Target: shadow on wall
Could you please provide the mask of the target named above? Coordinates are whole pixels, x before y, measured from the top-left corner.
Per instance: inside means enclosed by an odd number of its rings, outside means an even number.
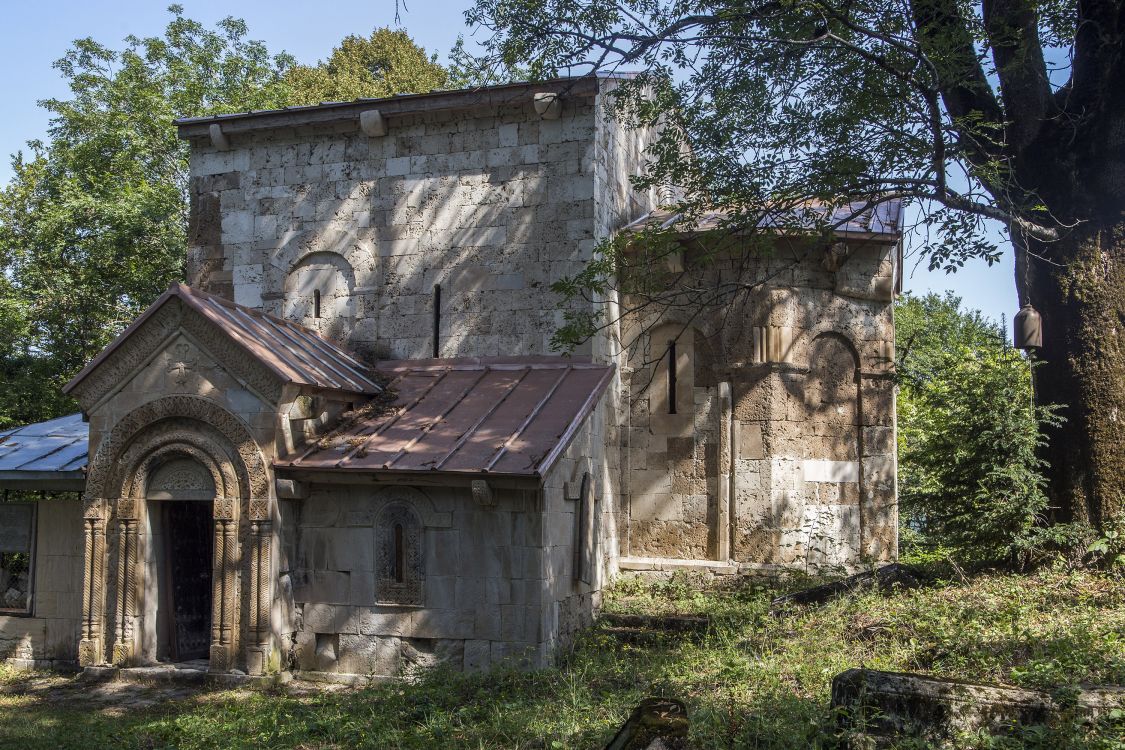
[[[703,324],[669,322],[655,313],[631,325],[637,343],[631,352],[633,409],[629,472],[631,499],[628,535],[631,555],[718,560],[727,493],[719,491],[730,471],[732,556],[739,561],[830,566],[857,562],[861,552],[861,437],[860,357],[848,336],[823,328],[835,324],[854,327],[830,291],[773,287],[753,294],[739,294],[721,311],[697,317]],[[724,421],[720,382],[731,382],[730,436],[721,437]],[[819,319],[799,320],[815,311]]]
[[[245,171],[198,177],[191,244],[195,245],[193,282],[246,304],[289,317],[334,337],[369,358],[421,358],[433,356],[436,327],[438,356],[548,354],[551,334],[562,322],[561,301],[551,300],[550,283],[578,270],[595,246],[592,106],[569,103],[590,110],[568,113],[555,122],[533,119],[521,108],[497,113],[438,114],[400,124],[387,137],[303,135],[293,139],[247,145]],[[323,316],[344,313],[335,323],[316,323],[316,290]],[[232,260],[229,273],[214,256],[225,251]]]

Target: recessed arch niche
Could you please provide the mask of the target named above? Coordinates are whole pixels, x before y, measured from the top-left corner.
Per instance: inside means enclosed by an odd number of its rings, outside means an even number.
[[[285,279],[283,313],[285,317],[313,330],[322,335],[341,341],[350,333],[355,314],[353,294],[356,286],[354,269],[347,259],[338,253],[327,251],[318,251],[306,255],[293,265]]]

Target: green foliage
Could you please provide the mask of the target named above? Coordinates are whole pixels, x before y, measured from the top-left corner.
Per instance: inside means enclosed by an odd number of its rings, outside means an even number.
[[[128,37],[122,50],[114,50],[88,38],[79,40],[55,66],[70,86],[71,97],[41,102],[52,114],[49,141],[29,143],[30,154],[13,158],[14,180],[0,192],[0,261],[5,273],[0,295],[0,369],[7,387],[0,425],[46,418],[70,407],[58,389],[170,283],[182,277],[185,258],[187,144],[177,139],[173,118],[278,106],[287,100],[280,76],[292,61],[286,56],[271,56],[262,43],[247,40],[245,23],[228,17],[212,31],[184,17],[180,6],[171,6],[172,18],[161,37]]]
[[[906,297],[895,306],[901,383],[899,398],[900,506],[904,525],[920,534],[917,547],[942,548],[960,562],[977,564],[1010,561],[1029,544],[1047,509],[1043,463],[1038,456],[1042,443],[1039,426],[1059,421],[1054,408],[1033,405],[1030,362],[1006,342],[1002,328],[974,312],[962,312],[958,297]]]
[[[530,74],[528,70],[518,65],[503,65],[474,55],[467,49],[463,35],[459,35],[455,44],[449,54],[449,79],[450,88],[457,89],[502,84],[529,80]]]
[[[427,56],[425,50],[414,43],[406,31],[379,27],[368,37],[349,35],[332,52],[327,61],[314,66],[297,65],[286,72],[284,80],[290,90],[289,105],[310,105],[322,102],[384,97],[402,93],[421,93],[448,87],[450,73],[437,62],[437,55]]]
[[[1086,551],[1092,558],[1091,562],[1111,570],[1125,571],[1125,517],[1116,517],[1106,524],[1101,533],[1087,546]]]
[[[709,634],[694,640],[653,630],[645,641],[625,641],[600,625],[584,633],[557,667],[528,673],[502,670],[484,676],[440,670],[424,674],[411,684],[384,684],[353,692],[292,694],[223,690],[151,705],[134,705],[136,694],[123,695],[125,711],[86,701],[95,689],[58,677],[55,681],[75,688],[68,701],[45,700],[43,676],[21,691],[19,676],[0,672],[0,746],[32,750],[64,750],[93,747],[198,749],[305,748],[603,748],[640,699],[654,694],[685,700],[692,723],[692,747],[707,750],[734,748],[836,748],[837,730],[829,707],[831,678],[857,665],[892,671],[923,671],[938,676],[1053,690],[1083,682],[1120,684],[1125,678],[1125,591],[1119,580],[1095,573],[1046,569],[1032,576],[995,575],[885,596],[867,593],[777,617],[769,613],[769,600],[787,587],[753,578],[717,585],[682,578],[651,584],[627,577],[606,597],[609,610],[651,614],[675,612],[710,615],[714,626]],[[1069,724],[1020,730],[1055,739],[1055,747],[1107,750],[1125,739],[1125,726],[1111,721],[1098,728]],[[1003,740],[977,736],[957,747],[985,747]]]
[[[115,50],[90,38],[78,40],[55,65],[70,87],[71,97],[41,102],[52,114],[48,140],[29,142],[29,152],[13,157],[14,178],[0,193],[0,376],[7,390],[0,406],[0,427],[46,419],[74,409],[74,404],[61,395],[60,388],[173,281],[183,279],[186,255],[188,144],[177,138],[174,118],[271,108],[314,101],[427,90],[445,85],[448,75],[401,31],[377,30],[370,38],[347,37],[325,65],[296,68],[290,55],[272,55],[262,42],[249,40],[245,22],[228,17],[211,30],[185,17],[181,6],[172,5],[172,18],[160,37],[127,37],[123,49]]]

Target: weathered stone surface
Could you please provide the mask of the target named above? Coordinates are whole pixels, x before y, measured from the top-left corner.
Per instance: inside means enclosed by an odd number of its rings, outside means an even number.
[[[641,311],[615,321],[574,353],[617,365],[609,386],[538,487],[495,487],[484,502],[435,471],[418,487],[377,487],[364,475],[355,486],[273,474],[273,459],[318,439],[354,404],[355,396],[288,386],[195,314],[171,305],[132,331],[77,396],[90,417],[91,468],[87,504],[73,513],[64,539],[41,523],[33,618],[0,623],[0,650],[28,658],[82,655],[88,664],[161,659],[159,531],[146,482],[163,460],[192,460],[212,475],[214,531],[212,669],[268,670],[292,659],[300,668],[335,674],[393,674],[439,661],[481,670],[503,661],[538,667],[589,624],[622,554],[728,570],[745,561],[831,570],[896,557],[893,329],[889,296],[896,273],[893,243],[860,243],[830,272],[800,243],[779,239],[777,253],[746,255],[738,247],[701,268],[685,250],[668,259],[687,284],[725,285],[740,268],[755,277],[752,294],[737,294],[727,307],[687,318]],[[551,284],[582,270],[599,243],[658,204],[656,190],[638,191],[634,182],[656,133],[613,118],[610,79],[591,79],[571,87],[545,120],[526,96],[479,99],[386,119],[387,135],[372,138],[354,119],[241,130],[222,151],[202,135],[192,140],[188,272],[190,284],[290,320],[373,358],[476,357],[553,354],[551,338],[568,313],[603,312],[603,303],[552,297]],[[402,503],[397,523],[386,521],[389,500]],[[581,502],[566,487],[592,486]],[[82,648],[62,648],[76,629]],[[286,118],[321,117],[305,109]]]
[[[916,675],[861,669],[852,669],[835,676],[832,686],[832,708],[838,712],[840,726],[850,734],[856,747],[868,747],[867,740],[913,737],[944,746],[948,745],[961,733],[983,731],[999,735],[1010,734],[1013,727],[1043,724],[1058,716],[1062,707],[1046,692],[978,684]],[[1078,690],[1073,707],[1081,715],[1096,717],[1116,708],[1125,707],[1125,687],[1104,687]]]
[[[690,725],[685,705],[680,700],[665,698],[646,698],[634,709],[629,718],[614,737],[606,746],[606,750],[649,750],[657,748],[668,748],[668,750],[681,750],[686,747],[686,740]]]
[[[848,592],[876,588],[887,593],[896,588],[916,588],[922,584],[922,577],[920,571],[897,562],[874,570],[851,575],[841,580],[813,587],[774,598],[771,602],[771,611],[778,613],[790,606],[811,605],[821,604]]]

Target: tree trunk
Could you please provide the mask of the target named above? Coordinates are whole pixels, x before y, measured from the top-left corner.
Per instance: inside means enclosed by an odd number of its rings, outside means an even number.
[[[1055,521],[1085,521],[1100,527],[1125,510],[1125,283],[1125,221],[1114,226],[1077,232],[1062,242],[1045,247],[1026,241],[1030,254],[1017,248],[1017,283],[1021,304],[1030,301],[1043,317],[1043,347],[1037,356],[1042,362],[1035,372],[1035,394],[1039,404],[1060,404],[1063,425],[1048,430],[1045,457],[1049,463],[1049,491]]]

